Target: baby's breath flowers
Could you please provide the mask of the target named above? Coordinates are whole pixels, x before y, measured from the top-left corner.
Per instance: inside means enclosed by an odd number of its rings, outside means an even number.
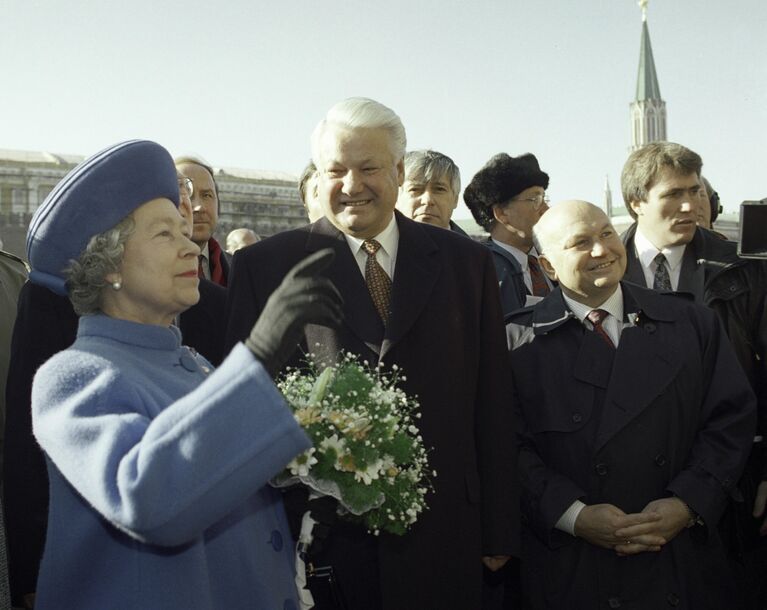
[[[366,364],[359,363],[351,353],[345,353],[338,364],[320,371],[310,364],[307,372],[291,368],[278,382],[278,387],[293,411],[296,419],[312,440],[314,447],[294,458],[272,484],[281,487],[301,483],[317,493],[335,497],[346,512],[346,518],[360,522],[372,533],[386,532],[403,535],[426,507],[426,494],[431,488],[428,463],[427,451],[415,422],[420,416],[418,403],[396,386],[402,376],[395,365],[389,375],[380,368],[372,370]]]

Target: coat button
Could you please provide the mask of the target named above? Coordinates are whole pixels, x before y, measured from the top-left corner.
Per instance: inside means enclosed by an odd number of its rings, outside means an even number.
[[[296,604],[295,604],[293,600],[289,599],[285,601],[283,605],[283,610],[297,610]]]
[[[180,363],[183,368],[190,372],[194,372],[199,370],[196,361],[193,356],[189,353],[183,353],[180,358]]]
[[[619,598],[615,597],[610,597],[608,600],[608,604],[611,609],[621,608],[621,603]]]
[[[604,476],[608,473],[608,469],[606,464],[602,463],[598,463],[597,465],[596,463],[595,469],[596,473],[600,476]]]
[[[654,460],[657,466],[661,466],[665,465],[666,461],[666,457],[662,454],[659,454],[655,456]]]
[[[651,334],[655,332],[657,326],[653,323],[649,322],[644,325],[644,327],[645,331]]]
[[[667,597],[667,601],[670,606],[675,607],[679,605],[680,601],[679,597],[675,594],[673,593],[669,593]]]
[[[579,423],[582,421],[582,417],[581,413],[577,412],[574,412],[572,416],[572,421],[575,423]]]
[[[281,533],[277,530],[273,530],[269,542],[275,551],[281,551],[283,547],[283,538]]]

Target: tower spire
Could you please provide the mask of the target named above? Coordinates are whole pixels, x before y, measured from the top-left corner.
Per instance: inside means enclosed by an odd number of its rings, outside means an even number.
[[[613,217],[612,195],[609,183],[609,177],[606,173],[605,177],[604,198],[604,202],[605,210],[609,219]]]
[[[642,12],[642,31],[640,45],[640,57],[635,99],[631,106],[632,132],[632,151],[647,143],[666,139],[666,114],[665,103],[661,96],[647,22],[647,10],[648,0],[637,0]]]

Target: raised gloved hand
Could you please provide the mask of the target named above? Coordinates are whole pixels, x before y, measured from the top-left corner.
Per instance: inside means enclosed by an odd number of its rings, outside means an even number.
[[[271,295],[245,343],[272,376],[276,374],[291,355],[302,338],[304,326],[309,323],[314,323],[337,328],[343,318],[342,310],[343,300],[339,292],[329,279],[318,274],[328,267],[335,257],[334,251],[328,247],[304,259],[291,269],[280,285]]]

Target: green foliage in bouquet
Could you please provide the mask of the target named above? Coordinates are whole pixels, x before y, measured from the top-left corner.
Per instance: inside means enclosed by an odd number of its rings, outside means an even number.
[[[345,354],[339,364],[319,372],[311,364],[308,371],[289,370],[277,384],[301,425],[313,442],[313,447],[293,460],[272,484],[281,487],[302,483],[319,495],[329,495],[336,498],[349,519],[359,521],[375,535],[382,531],[400,535],[406,532],[426,507],[425,496],[431,488],[428,467],[427,451],[415,422],[420,416],[418,403],[396,386],[401,376],[395,365],[390,375],[384,374],[380,368],[373,370],[358,362],[352,354]]]

